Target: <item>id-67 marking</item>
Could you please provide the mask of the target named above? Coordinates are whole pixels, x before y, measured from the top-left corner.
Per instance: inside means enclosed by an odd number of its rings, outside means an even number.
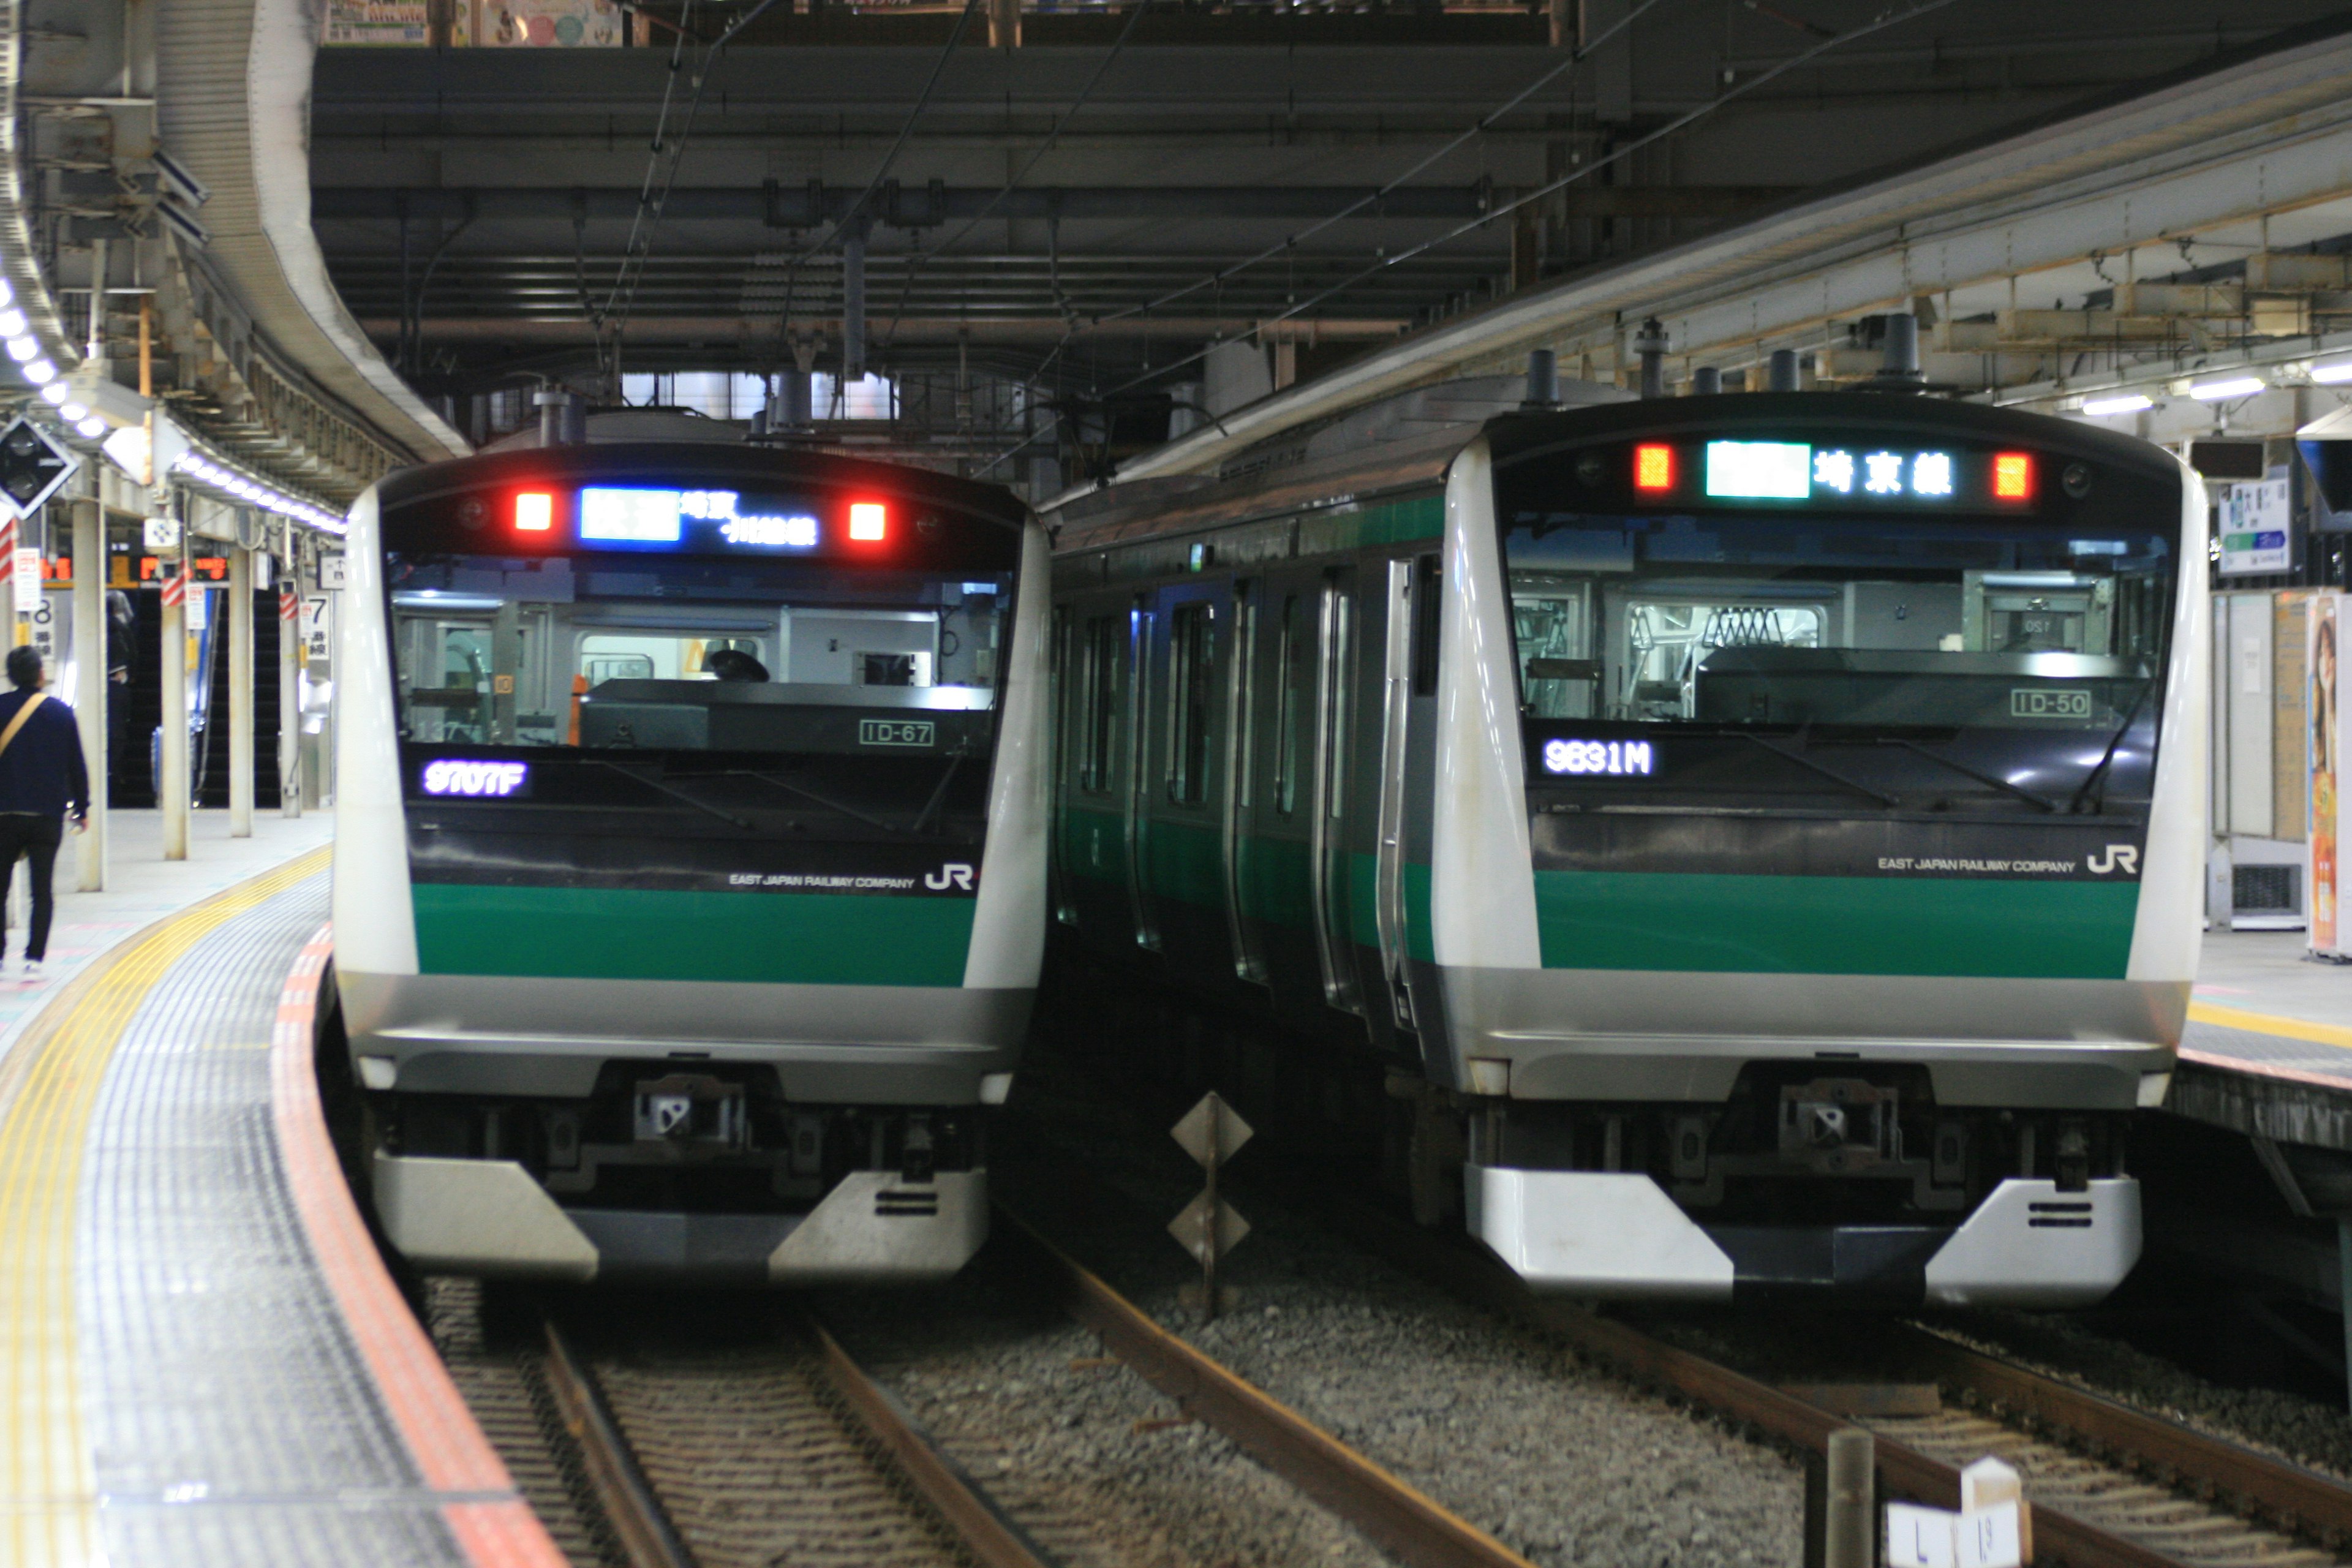
[[[935,743],[935,723],[930,721],[903,721],[866,719],[860,721],[859,741],[861,745],[922,748],[931,748]]]

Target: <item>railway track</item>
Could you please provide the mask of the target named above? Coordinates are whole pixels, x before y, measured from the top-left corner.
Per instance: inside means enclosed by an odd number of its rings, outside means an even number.
[[[2019,1468],[2034,1506],[2038,1562],[2076,1568],[2209,1568],[2257,1563],[2265,1568],[2312,1568],[2344,1563],[2352,1542],[2352,1485],[1999,1359],[1912,1325],[1895,1327],[1891,1343],[1914,1381],[1782,1386],[1566,1301],[1538,1298],[1486,1256],[1375,1210],[1326,1195],[1314,1204],[1319,1215],[1358,1244],[1453,1294],[1559,1338],[1644,1382],[1662,1386],[1712,1412],[1811,1453],[1824,1453],[1830,1432],[1854,1424],[1874,1432],[1882,1485],[1893,1495],[1947,1508],[1958,1506],[1959,1466],[1990,1453]]]
[[[1330,1192],[1329,1186],[1261,1169],[1249,1186],[1454,1296],[1567,1342],[1587,1356],[1749,1430],[1811,1454],[1823,1454],[1832,1432],[1856,1424],[1876,1435],[1882,1487],[1888,1496],[1956,1508],[1960,1465],[1993,1453],[2019,1468],[2036,1508],[2038,1561],[2080,1568],[2313,1568],[2352,1561],[2352,1484],[1991,1355],[1916,1324],[1892,1324],[1872,1348],[1881,1353],[1867,1383],[1835,1385],[1774,1376],[1717,1334],[1703,1352],[1559,1299],[1538,1298],[1483,1251]]]
[[[778,1303],[730,1310],[684,1300],[663,1303],[660,1324],[641,1308],[603,1300],[596,1322],[568,1321],[565,1309],[541,1307],[529,1331],[467,1330],[463,1297],[436,1314],[436,1334],[460,1385],[523,1489],[579,1568],[737,1568],[887,1563],[910,1568],[1064,1568],[950,1456],[941,1452],[819,1323]]]

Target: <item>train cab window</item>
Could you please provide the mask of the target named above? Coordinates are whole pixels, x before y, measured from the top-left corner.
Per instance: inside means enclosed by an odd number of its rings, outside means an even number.
[[[1171,620],[1167,794],[1171,803],[1198,805],[1205,801],[1209,765],[1213,644],[1213,606],[1201,602],[1176,606]]]
[[[1306,708],[1308,647],[1302,626],[1303,611],[1298,595],[1285,596],[1278,626],[1276,661],[1277,689],[1273,792],[1275,810],[1283,816],[1292,816],[1296,811],[1301,752],[1300,729]]]
[[[383,571],[400,737],[411,790],[435,795],[430,763],[499,747],[527,764],[503,810],[584,809],[656,813],[683,829],[706,833],[967,835],[982,817],[996,738],[1002,648],[1007,635],[1020,543],[1016,530],[975,522],[971,543],[945,567],[700,549],[613,551],[592,545],[503,553],[454,551],[428,516],[413,526],[434,548],[404,549],[404,518],[386,513]]]
[[[1498,477],[1497,505],[1529,781],[1549,786],[1633,795],[1682,791],[1744,807],[2058,813],[2126,808],[2149,797],[2179,560],[2178,487],[2116,473],[2080,486],[2094,501],[2074,510],[1904,503],[1695,500],[1687,510],[1562,507],[1587,482],[1549,457]]]

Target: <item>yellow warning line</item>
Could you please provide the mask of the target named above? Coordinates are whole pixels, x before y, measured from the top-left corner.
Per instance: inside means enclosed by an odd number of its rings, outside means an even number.
[[[2352,1049],[2352,1027],[2325,1024],[2191,1001],[2187,1013],[2191,1021]]]
[[[79,1385],[74,1246],[79,1185],[91,1112],[121,1035],[154,984],[200,940],[226,921],[324,869],[329,852],[322,847],[158,922],[94,963],[46,1005],[0,1066],[0,1564],[100,1568],[105,1562],[92,1457],[84,1432]]]

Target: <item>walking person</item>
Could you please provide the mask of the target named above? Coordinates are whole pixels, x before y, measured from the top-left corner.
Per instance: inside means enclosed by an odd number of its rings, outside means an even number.
[[[41,980],[47,943],[54,912],[53,872],[68,817],[79,833],[86,826],[89,788],[76,719],[69,706],[45,694],[46,676],[39,653],[28,646],[9,650],[4,668],[15,689],[0,697],[0,923],[17,858],[27,858],[32,912],[21,973],[26,981]],[[5,959],[5,925],[0,925],[0,959]]]

